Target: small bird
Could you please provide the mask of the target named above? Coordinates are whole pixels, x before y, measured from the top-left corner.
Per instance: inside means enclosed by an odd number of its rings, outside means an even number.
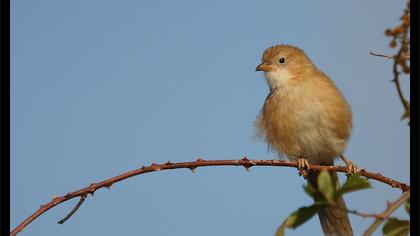
[[[310,185],[317,189],[317,180],[318,172],[310,171],[309,164],[328,165],[333,165],[335,159],[339,157],[345,162],[348,174],[356,173],[358,169],[352,162],[345,158],[344,154],[350,135],[352,127],[352,114],[351,109],[342,94],[331,79],[314,65],[305,53],[299,48],[289,45],[276,45],[265,50],[262,57],[262,63],[257,66],[256,71],[263,71],[269,88],[269,93],[265,100],[264,104],[256,121],[256,126],[259,134],[265,139],[269,146],[281,155],[285,155],[290,161],[297,161],[299,174],[304,176]],[[322,228],[325,235],[353,235],[347,212],[340,208],[347,209],[342,198],[337,201],[338,208],[328,208],[318,213]],[[331,177],[338,183],[338,177],[336,173],[330,173]]]

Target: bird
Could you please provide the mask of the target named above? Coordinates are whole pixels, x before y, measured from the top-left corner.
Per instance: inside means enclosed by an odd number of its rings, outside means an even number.
[[[299,174],[303,176],[312,187],[317,188],[317,178],[319,172],[311,171],[309,164],[331,166],[338,157],[345,162],[348,176],[359,171],[358,167],[345,157],[344,153],[350,137],[352,128],[352,114],[351,107],[333,81],[314,64],[302,49],[291,45],[280,44],[267,48],[263,53],[261,63],[254,70],[264,72],[265,79],[270,90],[255,122],[258,135],[265,139],[269,148],[275,151],[281,156],[286,156],[288,160],[297,162]],[[347,209],[343,198],[339,198],[336,204],[337,208],[330,207],[320,211],[318,215],[324,235],[353,235],[352,229],[347,212],[342,209]],[[338,177],[336,172],[329,172],[331,178],[338,184]]]

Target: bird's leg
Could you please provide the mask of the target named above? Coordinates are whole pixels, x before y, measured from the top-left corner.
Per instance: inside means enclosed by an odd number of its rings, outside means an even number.
[[[346,175],[348,176],[359,173],[360,171],[360,169],[352,162],[343,155],[345,154],[341,154],[340,157],[341,161],[342,159],[343,161],[346,165],[346,169],[347,171]]]
[[[308,173],[309,169],[310,171],[310,167],[308,161],[308,160],[302,157],[301,156],[298,160],[297,158],[298,166],[297,168],[299,172],[299,175],[305,177],[303,178],[307,179]]]

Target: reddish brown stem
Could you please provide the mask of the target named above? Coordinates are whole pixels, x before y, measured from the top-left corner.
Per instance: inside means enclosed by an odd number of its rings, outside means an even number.
[[[403,106],[405,110],[405,111],[409,111],[410,107],[409,108],[409,103],[405,98],[401,89],[399,78],[399,74],[398,67],[399,61],[402,60],[401,55],[403,51],[403,45],[394,59],[393,70],[394,77],[392,81],[394,82],[397,90],[398,95]]]
[[[55,197],[47,204],[43,205],[30,216],[18,225],[10,234],[13,236],[20,232],[29,224],[45,212],[57,205],[76,197],[87,196],[88,193],[93,195],[96,190],[104,187],[109,188],[114,184],[128,178],[139,175],[155,171],[176,169],[183,168],[187,168],[193,171],[198,167],[211,166],[242,166],[248,169],[253,166],[281,166],[298,168],[297,162],[290,162],[282,160],[250,160],[246,158],[239,160],[207,160],[199,159],[193,162],[183,162],[175,163],[167,162],[163,164],[153,164],[149,166],[144,166],[138,169],[133,170],[97,183],[93,183],[86,187],[59,197]],[[398,188],[405,192],[410,190],[410,186],[384,176],[379,173],[372,173],[362,169],[359,175],[382,182],[389,185],[394,188]],[[346,167],[338,166],[330,166],[310,165],[310,169],[319,171],[323,170],[347,173]]]

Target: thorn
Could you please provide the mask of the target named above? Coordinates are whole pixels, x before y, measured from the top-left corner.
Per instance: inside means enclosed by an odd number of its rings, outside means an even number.
[[[41,204],[40,207],[41,208],[45,207],[45,205]]]
[[[195,161],[198,162],[204,161],[205,160],[200,157],[197,157],[199,158]]]
[[[195,169],[198,167],[187,167],[194,173],[195,173]]]
[[[241,159],[241,160],[245,161],[249,161],[250,160],[246,157],[248,156],[246,156]]]
[[[96,191],[96,189],[95,189],[97,185],[96,183],[92,183],[88,185],[90,186],[89,187],[90,191]]]
[[[243,166],[247,171],[248,173],[250,170],[250,168],[254,165],[250,164],[243,164]]]
[[[169,160],[164,164],[167,165],[172,165],[173,163]]]
[[[104,187],[108,189],[108,190],[112,190],[111,189],[112,184],[110,184]]]
[[[94,183],[91,183],[89,186],[89,190],[88,194],[92,194],[90,195],[94,196],[94,192],[96,191],[95,186],[98,184]]]
[[[144,164],[140,169],[143,169],[144,171],[145,167]]]
[[[161,169],[160,165],[153,162],[151,165],[152,169],[156,171],[162,170]]]

